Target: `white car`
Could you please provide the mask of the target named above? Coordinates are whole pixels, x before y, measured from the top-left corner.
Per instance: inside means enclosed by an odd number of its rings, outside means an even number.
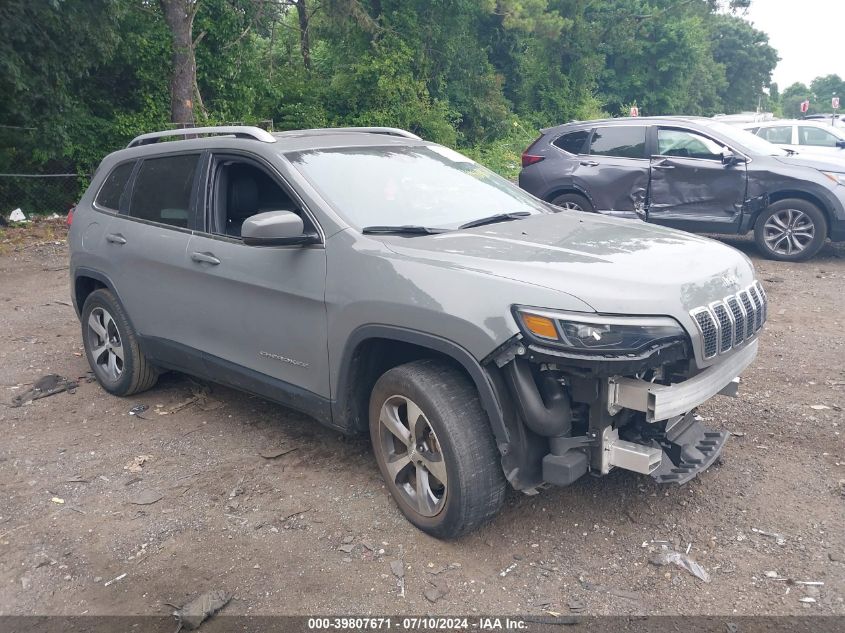
[[[777,120],[743,125],[743,128],[772,143],[787,149],[803,153],[821,153],[845,158],[845,129],[833,127],[823,122],[811,120]]]

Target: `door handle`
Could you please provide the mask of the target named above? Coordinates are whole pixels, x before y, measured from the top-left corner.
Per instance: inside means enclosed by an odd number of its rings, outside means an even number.
[[[599,165],[599,163],[595,161],[590,160],[586,160],[584,161],[580,161],[580,166],[585,166],[594,167]]]
[[[661,163],[657,163],[653,165],[654,168],[668,170],[673,169],[676,167],[673,165],[669,164],[665,162]]]
[[[217,265],[221,263],[219,259],[209,253],[192,252],[191,256],[191,260],[197,263],[206,263],[212,265]]]
[[[106,239],[108,242],[120,245],[126,244],[127,240],[120,234],[107,234]]]

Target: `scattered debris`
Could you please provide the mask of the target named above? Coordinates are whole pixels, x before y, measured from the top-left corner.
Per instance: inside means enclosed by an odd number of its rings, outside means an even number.
[[[142,471],[142,466],[148,461],[152,459],[152,455],[141,455],[136,457],[130,462],[124,466],[124,470],[133,473],[137,473]]]
[[[799,602],[804,603],[810,604],[812,603],[816,603],[816,599],[812,597],[803,597],[799,599]]]
[[[815,405],[810,405],[811,409],[819,411],[824,410],[829,410],[831,407],[822,404],[819,404]]]
[[[173,613],[177,620],[179,627],[176,632],[182,628],[190,630],[196,629],[207,619],[211,617],[226,606],[233,597],[224,591],[212,591],[201,594],[177,610]]]
[[[53,496],[51,500],[53,503],[60,504],[64,504],[65,502],[65,500],[61,498]]]
[[[751,531],[762,536],[766,536],[768,537],[775,538],[777,544],[783,546],[786,541],[785,537],[777,533],[764,531],[753,527],[752,526]]]
[[[448,594],[448,589],[444,583],[439,581],[437,582],[431,582],[431,587],[424,592],[424,596],[430,603],[436,603],[441,598]]]
[[[571,611],[576,612],[582,611],[586,609],[586,603],[580,600],[570,600],[567,605]]]
[[[661,566],[673,564],[685,570],[706,583],[709,583],[711,579],[709,574],[701,565],[685,554],[672,550],[664,545],[650,557],[649,562],[657,566]]]
[[[27,217],[19,207],[10,212],[8,219],[9,222],[28,222]]]
[[[395,560],[390,562],[390,568],[392,573],[398,578],[403,578],[405,573],[404,564],[402,560]]]
[[[129,503],[136,505],[150,505],[160,501],[163,497],[163,495],[157,491],[152,489],[142,489],[128,499]]]
[[[284,522],[290,519],[309,512],[312,508],[305,508],[305,509],[293,512],[281,517],[280,521],[284,523]]]
[[[499,574],[500,577],[505,577],[514,570],[517,566],[517,562],[514,562],[506,568],[502,570]]]
[[[288,454],[297,450],[297,446],[292,448],[286,448],[270,449],[260,452],[259,455],[263,458],[268,460],[277,458],[284,455]]]
[[[104,583],[104,587],[107,587],[116,582],[121,580],[127,576],[127,572],[122,574]]]
[[[351,544],[343,544],[341,545],[337,548],[338,550],[348,554],[352,552],[355,548],[355,544],[349,543]]]
[[[775,571],[766,571],[765,573],[765,577],[770,578],[778,578],[779,574]]]
[[[30,389],[13,397],[11,404],[12,407],[18,407],[36,400],[50,396],[66,391],[72,393],[79,386],[77,382],[56,374],[48,374],[37,380]]]
[[[141,414],[149,409],[149,406],[145,404],[140,404],[132,407],[128,412],[130,416],[136,416],[140,418],[142,417]]]

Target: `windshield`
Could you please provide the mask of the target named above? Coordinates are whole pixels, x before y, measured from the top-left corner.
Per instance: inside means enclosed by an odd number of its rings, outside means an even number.
[[[719,133],[729,140],[734,141],[739,147],[753,154],[772,156],[785,156],[789,154],[788,152],[746,130],[714,120],[700,121],[703,125]]]
[[[421,226],[435,228],[454,229],[469,222],[497,214],[534,214],[551,212],[544,204],[494,173],[456,152],[438,145],[423,146],[365,147],[318,149],[293,153],[285,155],[333,207],[352,225],[359,229],[375,226]]]

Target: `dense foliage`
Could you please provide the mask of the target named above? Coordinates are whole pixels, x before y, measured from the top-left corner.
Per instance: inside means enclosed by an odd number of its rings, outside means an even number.
[[[741,18],[746,0],[335,0],[3,0],[0,11],[0,171],[72,171],[87,175],[105,153],[124,144],[132,135],[191,118],[196,122],[271,122],[276,129],[339,125],[386,125],[407,128],[436,141],[458,146],[499,170],[512,173],[520,152],[539,128],[573,119],[624,114],[636,103],[642,114],[709,114],[755,108],[765,93],[778,56],[764,35]],[[174,70],[193,70],[197,74],[170,103]],[[784,92],[786,111],[800,90],[791,88]]]

